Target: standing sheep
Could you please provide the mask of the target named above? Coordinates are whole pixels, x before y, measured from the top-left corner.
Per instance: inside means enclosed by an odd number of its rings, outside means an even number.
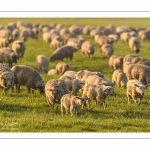
[[[122,69],[123,65],[123,57],[113,56],[112,55],[109,59],[109,64],[110,68],[114,69],[112,70]]]
[[[60,73],[64,74],[65,72],[70,70],[70,66],[67,64],[63,62],[61,62],[56,65],[57,74]]]
[[[87,56],[88,57],[92,59],[92,57],[94,53],[94,47],[92,43],[88,41],[86,41],[82,43],[81,48],[81,52],[82,54]]]
[[[102,55],[103,58],[105,59],[109,59],[113,53],[114,52],[113,47],[111,44],[103,44],[100,49],[100,51]]]
[[[3,47],[8,47],[9,43],[9,41],[5,38],[0,38],[0,46]]]
[[[129,32],[124,32],[120,34],[120,39],[121,39],[123,43],[128,44],[130,37],[130,36]]]
[[[112,81],[114,84],[117,83],[117,86],[120,88],[126,88],[127,80],[126,74],[121,70],[115,70],[113,73],[112,77]]]
[[[45,88],[46,99],[51,109],[53,109],[56,102],[57,106],[57,110],[58,108],[58,104],[60,104],[62,96],[69,93],[69,91],[68,87],[64,82],[64,81],[56,79],[52,79],[50,80],[46,83]]]
[[[6,91],[10,89],[12,86],[13,88],[14,82],[14,77],[15,79],[14,74],[13,72],[12,72],[10,68],[5,65],[0,63],[0,88],[2,88],[4,92],[5,96],[6,95]]]
[[[69,94],[65,94],[61,99],[61,115],[62,113],[63,115],[65,110],[67,115],[69,110],[71,114],[73,116],[75,114],[77,115],[80,111],[81,107],[85,105],[86,103],[86,98],[76,96]]]
[[[76,71],[73,71],[69,70],[71,71],[67,71],[62,75],[71,77],[73,78],[76,78]]]
[[[47,57],[43,55],[38,55],[36,59],[36,61],[37,69],[41,72],[43,72],[47,74],[47,73],[49,69],[49,61]]]
[[[26,49],[25,43],[23,41],[17,40],[15,41],[14,41],[12,45],[12,49],[18,54],[18,58],[19,58],[24,56],[24,53]]]
[[[129,46],[132,52],[139,53],[140,51],[140,42],[138,38],[136,37],[131,37],[129,40]]]
[[[139,81],[135,79],[131,80],[130,79],[127,83],[127,89],[126,94],[128,99],[128,103],[130,103],[130,99],[133,99],[135,103],[136,104],[140,105],[142,99],[144,95],[145,90],[147,86],[148,85],[144,85]],[[140,100],[137,102],[138,98]]]
[[[42,94],[44,94],[44,82],[38,71],[28,66],[24,65],[16,65],[11,68],[11,69],[15,76],[15,82],[16,88],[16,92],[20,93],[20,85],[24,85],[28,90],[29,94],[30,93],[30,89],[37,90]]]

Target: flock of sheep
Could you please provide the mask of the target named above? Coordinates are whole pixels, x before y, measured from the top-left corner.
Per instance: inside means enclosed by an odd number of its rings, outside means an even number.
[[[20,86],[25,86],[28,90],[28,92],[34,92],[34,90],[38,90],[41,94],[45,94],[48,103],[51,109],[53,109],[55,104],[60,105],[62,114],[67,113],[70,111],[71,115],[79,113],[81,108],[85,106],[90,107],[90,101],[95,99],[96,105],[103,105],[106,109],[106,100],[107,96],[112,96],[114,93],[114,87],[115,83],[120,88],[125,88],[128,101],[128,104],[132,98],[136,104],[140,105],[142,99],[146,88],[150,85],[150,60],[137,56],[134,54],[129,54],[123,57],[113,56],[113,43],[118,41],[120,39],[123,43],[127,44],[133,53],[140,53],[140,40],[150,39],[150,28],[132,28],[124,26],[120,26],[114,27],[113,25],[92,27],[87,25],[83,26],[71,25],[68,30],[60,24],[50,23],[52,24],[37,24],[33,25],[29,23],[17,22],[10,22],[6,27],[0,26],[0,88],[2,88],[5,95],[8,89],[14,90],[14,85],[16,88],[16,92],[20,93]],[[100,72],[94,72],[87,70],[78,70],[80,71],[71,70],[69,65],[62,60],[66,59],[68,61],[72,60],[76,53],[80,50],[82,55],[87,56],[89,60],[92,59],[95,51],[93,44],[85,39],[84,35],[90,35],[94,40],[95,44],[99,45],[101,54],[103,58],[108,60],[108,64],[113,71],[112,79],[108,79]],[[30,38],[28,37],[37,39],[39,33],[42,33],[42,37],[43,41],[50,44],[50,46],[54,51],[49,59],[44,55],[38,55],[36,59],[37,69],[34,69],[30,66],[15,64],[14,66],[13,63],[17,63],[17,59],[22,59],[26,52],[26,46],[25,42]],[[39,73],[45,73],[48,75],[63,74],[57,79],[50,79],[46,84]],[[57,60],[62,61],[57,64],[55,69],[49,69],[49,63]],[[8,47],[12,42],[12,48]],[[79,97],[79,91],[83,95]],[[3,62],[8,64],[9,66],[4,65]]]

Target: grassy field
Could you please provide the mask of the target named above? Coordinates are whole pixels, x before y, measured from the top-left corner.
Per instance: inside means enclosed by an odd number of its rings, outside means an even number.
[[[94,101],[91,102],[91,108],[89,109],[85,108],[81,110],[81,115],[77,116],[63,115],[65,116],[60,115],[60,107],[58,113],[56,113],[56,109],[50,110],[49,106],[45,100],[45,96],[39,94],[38,90],[33,94],[28,94],[25,87],[21,86],[21,93],[12,93],[11,90],[8,91],[6,97],[1,90],[0,93],[0,132],[150,132],[150,87],[145,91],[145,95],[140,106],[136,106],[133,101],[129,104],[127,104],[126,89],[120,89],[115,85],[115,92],[114,96],[107,97],[106,102],[106,109],[100,108],[96,106]],[[36,24],[36,23],[49,24],[53,22],[62,24],[67,29],[73,24],[84,26],[86,25],[97,26],[106,26],[111,24],[115,26],[123,25],[131,27],[146,27],[146,28],[150,26],[150,18],[0,18],[0,25],[5,26],[10,22],[17,21],[21,21]],[[89,36],[85,36],[85,38],[93,43],[95,48],[95,52],[92,61],[87,58],[82,58],[80,51],[75,56],[72,61],[67,62],[71,67],[72,70],[78,71],[84,69],[88,69],[91,71],[99,71],[103,73],[105,77],[111,80],[112,75],[113,71],[109,68],[108,64],[108,60],[103,60],[101,55],[99,46],[94,42],[93,38]],[[42,35],[40,32],[38,40],[33,39],[29,38],[27,42],[25,42],[27,48],[23,59],[19,60],[17,64],[24,64],[32,67],[36,69],[36,65],[35,60],[37,55],[41,54],[45,54],[49,59],[53,51],[49,46],[49,44],[44,43],[42,39]],[[128,46],[124,44],[119,40],[118,42],[113,44],[114,50],[113,55],[122,56],[124,57],[127,54],[132,53]],[[150,41],[141,41],[141,52],[137,55],[150,59]],[[45,83],[49,80],[53,78],[58,78],[62,75],[60,74],[52,77],[45,74],[40,74],[43,78]],[[56,64],[61,61],[54,62],[50,62],[50,69],[55,68]]]

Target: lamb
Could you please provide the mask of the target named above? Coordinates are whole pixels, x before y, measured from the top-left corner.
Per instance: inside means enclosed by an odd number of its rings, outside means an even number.
[[[77,72],[75,76],[77,77],[75,78],[82,80],[84,83],[85,81],[86,80],[88,76],[97,75],[100,77],[104,77],[104,75],[100,72],[92,72],[88,70],[81,70]]]
[[[72,78],[68,76],[64,76],[64,75],[60,77],[59,80],[61,80],[65,82],[69,89],[69,91],[72,91],[72,94],[76,96],[79,95],[77,94],[80,89],[82,89],[82,87],[83,87],[85,83],[82,81],[78,79]]]
[[[131,37],[129,40],[129,46],[132,52],[139,53],[140,51],[140,42],[138,38],[136,37]]]
[[[40,72],[46,73],[46,75],[49,69],[49,62],[48,58],[44,55],[38,55],[36,58],[36,62],[37,68],[39,71]]]
[[[86,97],[88,99],[87,103],[89,108],[90,108],[90,100],[96,100],[96,104],[99,104],[101,106],[103,103],[104,107],[105,110],[106,106],[105,101],[108,95],[112,96],[114,92],[114,88],[111,86],[103,86],[92,84],[88,84],[84,86],[83,89],[82,97]]]
[[[112,55],[109,59],[109,64],[110,68],[114,69],[112,70],[122,69],[123,65],[123,57],[113,56]]]
[[[10,68],[5,65],[0,63],[0,88],[3,89],[5,95],[6,95],[6,91],[8,91],[12,86],[13,88],[14,83],[14,79],[15,79],[14,73],[12,72]]]
[[[4,62],[9,64],[9,68],[10,66],[11,68],[13,63],[17,63],[18,55],[15,51],[8,47],[4,48],[0,48],[0,62],[3,63]]]
[[[115,82],[119,88],[126,88],[127,80],[126,74],[121,70],[115,70],[113,73],[112,77],[112,81],[115,85]]]
[[[12,49],[18,54],[18,58],[23,58],[26,48],[26,46],[24,42],[20,40],[15,40],[17,41],[14,41],[12,45]]]
[[[11,69],[14,74],[15,78],[16,92],[20,93],[20,85],[24,85],[27,88],[28,92],[29,93],[30,93],[30,89],[34,89],[31,91],[34,92],[34,90],[38,90],[41,94],[44,94],[44,82],[38,71],[28,66],[24,65],[16,65],[11,68]],[[12,90],[13,92],[13,89]]]
[[[67,46],[65,45],[55,50],[52,54],[50,58],[50,61],[62,60],[62,62],[64,58],[66,58],[68,62],[68,58],[70,58],[70,62],[73,58],[73,55],[75,51],[75,48],[71,46]]]
[[[46,99],[50,107],[50,109],[53,109],[55,104],[57,104],[57,110],[58,108],[58,104],[62,103],[61,102],[61,99],[63,95],[68,94],[69,94],[69,90],[68,87],[64,82],[64,81],[56,79],[51,79],[48,81],[47,82],[45,86],[45,89]]]
[[[71,77],[73,78],[76,78],[76,71],[73,71],[69,70],[71,71],[67,71],[62,75]]]
[[[135,104],[136,104],[140,105],[141,103],[141,101],[144,95],[145,91],[145,89],[146,89],[148,85],[144,85],[139,81],[135,79],[131,79],[133,80],[129,80],[127,83],[127,89],[126,94],[128,99],[128,103],[130,103],[130,100],[133,99]]]
[[[94,53],[94,47],[92,43],[88,41],[86,41],[82,43],[81,48],[81,52],[82,54],[87,56],[88,57],[92,59],[92,57]]]
[[[56,65],[57,74],[60,73],[64,74],[65,72],[70,70],[70,66],[67,64],[63,62],[61,62]]]
[[[141,84],[148,85],[150,84],[150,67],[145,65],[137,64],[132,64],[128,66],[126,70],[126,75],[128,80],[135,79],[139,80],[141,82],[143,83]]]
[[[67,115],[69,110],[72,116],[75,114],[77,114],[75,115],[79,114],[81,107],[85,105],[86,103],[86,98],[81,97],[72,95],[70,94],[65,94],[61,99],[61,115],[62,113],[63,115],[65,110]]]
[[[85,85],[90,84],[103,85],[111,86],[114,87],[114,83],[108,79],[104,77],[101,77],[97,75],[91,75],[93,76],[88,76],[86,80],[85,81]]]
[[[114,52],[113,47],[111,44],[103,44],[100,49],[100,51],[102,55],[103,58],[105,59],[109,59],[113,53]]]
[[[3,47],[8,47],[9,43],[9,41],[5,38],[0,38],[0,46]]]

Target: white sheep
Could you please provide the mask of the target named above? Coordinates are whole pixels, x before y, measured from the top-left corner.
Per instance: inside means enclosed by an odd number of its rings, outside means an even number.
[[[86,98],[76,96],[69,94],[65,94],[61,99],[61,114],[65,114],[64,113],[65,110],[67,115],[69,110],[71,114],[73,116],[75,114],[77,115],[80,111],[81,107],[85,105],[86,103]]]
[[[136,37],[132,37],[130,38],[128,43],[130,48],[132,52],[139,53],[140,49],[140,42],[138,38]]]
[[[60,73],[64,74],[65,72],[70,70],[70,66],[67,64],[63,62],[61,62],[56,65],[57,74]]]
[[[130,99],[133,99],[135,103],[136,104],[140,105],[142,99],[144,95],[145,90],[148,85],[144,85],[139,81],[135,79],[131,79],[133,80],[129,80],[127,83],[127,89],[126,94],[128,99],[128,103],[130,103]],[[140,100],[137,102],[138,98]]]
[[[113,56],[112,55],[109,59],[109,63],[108,61],[110,68],[112,68],[113,70],[122,69],[123,63],[123,57]]]
[[[70,71],[67,71],[62,75],[67,76],[74,78],[76,78],[76,73],[78,72],[74,71],[68,70]]]

